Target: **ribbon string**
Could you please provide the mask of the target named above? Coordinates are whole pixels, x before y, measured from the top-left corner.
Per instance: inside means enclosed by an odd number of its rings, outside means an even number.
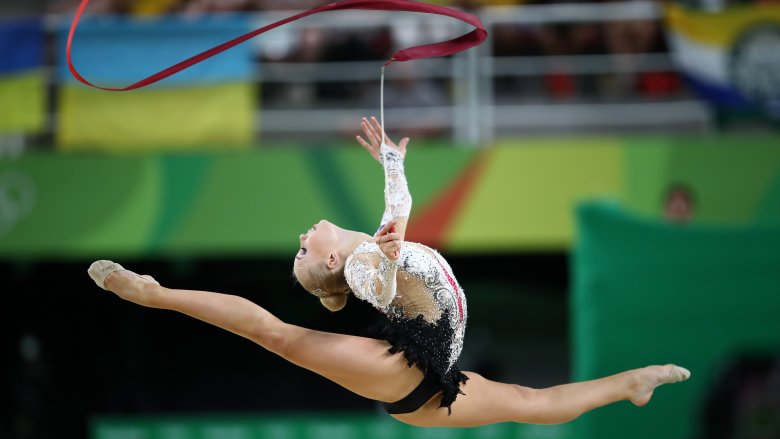
[[[385,68],[387,66],[382,66],[381,70],[380,79],[380,124],[382,132],[381,144],[382,146],[385,142],[384,115],[384,90]]]
[[[81,0],[70,27],[67,40],[66,55],[69,70],[77,80],[89,86],[108,91],[128,91],[148,86],[244,42],[261,34],[286,24],[314,14],[322,12],[353,9],[415,12],[442,15],[457,19],[473,26],[475,29],[459,37],[447,41],[417,46],[397,51],[384,65],[388,65],[395,61],[406,61],[423,58],[447,56],[481,44],[487,36],[487,32],[478,18],[470,14],[443,6],[405,0],[345,0],[323,5],[259,28],[193,56],[150,76],[123,88],[104,87],[91,83],[78,72],[73,63],[71,55],[74,36],[79,22],[90,0]]]

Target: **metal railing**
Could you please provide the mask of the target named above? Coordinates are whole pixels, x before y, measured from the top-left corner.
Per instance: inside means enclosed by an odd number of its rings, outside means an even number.
[[[392,65],[387,71],[388,81],[410,74],[417,80],[433,80],[449,82],[451,102],[446,106],[386,108],[386,124],[389,131],[436,125],[450,131],[459,144],[484,145],[497,136],[508,134],[536,134],[669,131],[703,132],[710,129],[712,117],[704,104],[684,93],[676,97],[644,100],[630,96],[622,100],[578,99],[567,102],[543,96],[522,96],[512,99],[496,95],[493,82],[499,77],[513,77],[530,80],[558,72],[565,66],[566,73],[574,76],[608,74],[624,75],[658,71],[677,71],[668,53],[493,57],[492,39],[488,39],[481,47],[446,59],[417,60],[411,74],[405,69],[399,73]],[[596,23],[637,20],[659,20],[661,16],[658,4],[641,1],[620,3],[536,5],[517,7],[485,7],[476,12],[490,33],[497,25],[542,26],[563,23]],[[320,135],[336,135],[355,125],[354,120],[362,114],[376,114],[377,108],[359,104],[334,106],[313,101],[303,108],[289,108],[286,103],[264,102],[257,123],[265,137],[305,132]],[[398,40],[405,34],[433,33],[444,39],[468,32],[468,27],[454,20],[421,14],[346,12],[338,15],[323,14],[291,25],[286,31],[294,34],[307,27],[345,30],[389,26]],[[380,61],[306,63],[263,62],[258,80],[265,84],[291,85],[327,82],[369,82],[377,91]],[[258,25],[266,24],[291,14],[285,12],[259,15]],[[410,38],[398,45],[421,44],[432,40]],[[299,121],[306,120],[305,128]],[[262,49],[262,40],[256,44]]]
[[[493,56],[493,42],[491,36],[483,45],[448,58],[418,60],[408,63],[411,67],[393,64],[386,70],[388,85],[403,77],[417,81],[432,81],[449,89],[446,102],[428,106],[399,106],[385,108],[386,127],[396,132],[436,127],[451,135],[458,144],[483,145],[501,135],[526,134],[645,132],[676,130],[702,132],[710,130],[712,118],[704,104],[686,94],[665,98],[641,99],[636,96],[608,99],[588,97],[562,100],[540,93],[532,95],[499,96],[494,85],[497,78],[514,78],[520,81],[533,81],[564,69],[568,75],[630,75],[644,72],[677,70],[668,53],[562,55],[552,56]],[[282,98],[261,100],[255,124],[258,138],[335,138],[354,130],[357,118],[367,114],[378,114],[378,86],[381,61],[319,62],[285,62],[266,59],[259,63],[255,79],[264,89],[309,89],[329,82],[365,88],[369,97],[376,95],[375,103],[370,100],[326,101],[312,97],[295,100]],[[471,30],[464,23],[437,15],[356,11],[343,11],[336,14],[319,14],[274,30],[251,42],[259,56],[271,50],[289,50],[305,28],[320,28],[329,32],[372,31],[382,27],[390,30],[396,47],[406,47],[455,37]],[[598,23],[633,20],[660,20],[659,6],[649,0],[619,3],[534,5],[518,7],[485,7],[474,12],[483,22],[490,34],[498,26],[512,25],[530,28],[565,23]],[[253,21],[257,27],[291,16],[298,11],[257,12]],[[49,29],[55,29],[62,17],[51,17]]]

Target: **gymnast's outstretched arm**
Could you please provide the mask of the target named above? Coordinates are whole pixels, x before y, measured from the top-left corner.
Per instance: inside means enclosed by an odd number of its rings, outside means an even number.
[[[410,138],[403,138],[397,146],[388,136],[382,136],[382,126],[373,116],[370,121],[364,117],[361,121],[361,126],[366,136],[365,141],[360,135],[356,136],[356,140],[383,166],[385,178],[384,192],[385,202],[385,209],[381,221],[382,227],[391,221],[395,221],[394,233],[398,234],[402,240],[404,236],[412,205],[412,198],[408,188],[404,167],[406,148]]]

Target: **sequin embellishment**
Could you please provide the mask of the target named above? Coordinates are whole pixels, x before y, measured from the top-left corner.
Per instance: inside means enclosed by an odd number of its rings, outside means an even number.
[[[429,346],[448,368],[456,363],[462,350],[467,317],[466,298],[454,277],[448,263],[438,252],[421,244],[402,241],[399,260],[392,261],[385,257],[378,244],[368,241],[359,245],[346,260],[344,274],[349,285],[356,297],[369,303],[391,319],[414,319],[419,311],[413,307],[404,291],[397,291],[398,279],[405,279],[404,284],[429,296],[436,312],[436,318],[431,318],[429,323],[435,323],[438,316],[446,315],[453,335],[446,346]],[[408,218],[412,202],[403,168],[403,158],[400,153],[383,144],[379,154],[385,171],[385,211],[382,218],[382,224],[394,219]]]

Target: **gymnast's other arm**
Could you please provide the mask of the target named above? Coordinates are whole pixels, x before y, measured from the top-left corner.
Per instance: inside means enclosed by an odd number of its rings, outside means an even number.
[[[360,122],[367,140],[358,135],[356,139],[383,167],[385,179],[384,186],[385,209],[381,221],[381,227],[373,237],[385,256],[376,262],[368,255],[356,255],[352,257],[349,268],[345,273],[355,295],[381,309],[387,307],[396,296],[396,286],[397,261],[400,256],[400,250],[412,205],[412,198],[409,191],[404,169],[404,161],[409,138],[403,138],[397,146],[391,139],[382,135],[382,127],[373,116],[370,121],[364,117]]]

